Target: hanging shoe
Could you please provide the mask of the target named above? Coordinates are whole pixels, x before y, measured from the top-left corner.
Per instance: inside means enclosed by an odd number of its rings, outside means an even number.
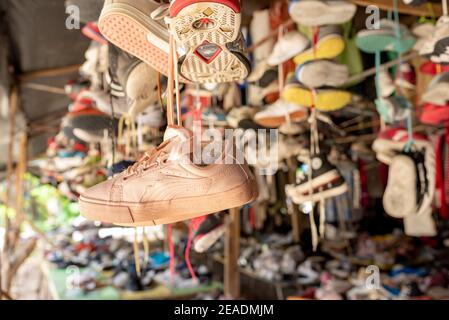
[[[128,168],[125,172],[114,178],[87,190],[80,198],[80,213],[88,219],[112,223],[125,226],[135,226],[169,224],[190,219],[210,213],[241,206],[257,199],[257,185],[250,170],[246,164],[223,164],[221,159],[226,159],[233,146],[228,143],[219,158],[219,163],[204,165],[196,165],[192,159],[192,147],[193,133],[186,129],[177,127],[168,127],[165,136],[165,142],[152,152],[146,155],[132,167]]]
[[[319,28],[318,39],[315,48],[311,47],[299,54],[294,58],[294,64],[299,65],[311,60],[324,59],[331,59],[335,58],[342,53],[345,47],[345,43],[344,39],[342,35],[342,31],[341,27],[337,26],[325,26]]]
[[[329,60],[316,60],[310,61],[298,66],[295,73],[296,78],[300,83],[309,88],[318,88],[326,86],[333,87],[338,87],[342,86],[347,82],[349,75],[349,71],[347,66],[342,64],[337,63]]]
[[[288,196],[292,199],[294,203],[299,204],[310,201],[315,202],[328,198],[335,197],[345,193],[349,189],[344,179],[339,172],[336,167],[329,163],[325,155],[320,155],[311,158],[310,162],[312,166],[312,181],[310,182],[309,178],[310,170],[309,166],[305,163],[298,167],[296,174],[296,184],[286,185],[285,189]],[[309,194],[311,190],[313,194]]]
[[[289,116],[291,120],[297,122],[304,121],[306,118],[308,113],[306,108],[305,108],[300,105],[286,102],[287,101],[279,100],[274,103],[268,106],[263,110],[255,114],[254,121],[259,124],[266,127],[278,127],[287,121],[287,116]]]
[[[291,77],[282,92],[281,96],[286,102],[301,105],[307,107],[311,107],[313,106],[322,111],[332,111],[340,109],[351,103],[352,95],[349,91],[333,88],[324,88],[315,90],[315,97],[313,94],[312,90],[304,87],[293,77]]]
[[[308,38],[301,33],[297,31],[290,31],[282,36],[276,43],[272,52],[270,56],[268,57],[267,62],[269,66],[276,66],[281,64],[293,58],[305,50],[309,46],[309,42]]]
[[[363,51],[367,53],[374,53],[377,51],[394,51],[400,53],[404,53],[412,49],[416,41],[410,32],[404,25],[400,25],[400,37],[398,40],[396,33],[396,26],[395,22],[387,19],[381,19],[379,23],[380,24],[379,29],[367,29],[359,31],[357,34],[356,42],[358,47]]]
[[[226,230],[225,217],[225,213],[221,212],[221,213],[200,217],[193,220],[196,225],[197,223],[195,234],[193,238],[193,247],[195,251],[199,253],[203,253],[209,250],[224,234]]]
[[[250,64],[244,52],[245,48],[243,36],[240,31],[241,20],[239,0],[218,0],[202,1],[197,0],[189,1],[175,0],[170,3],[170,29],[179,45],[188,51],[179,58],[179,71],[182,76],[196,83],[216,83],[240,81],[246,78],[250,72]]]
[[[337,25],[346,23],[351,20],[354,16],[357,8],[356,5],[348,1],[330,1],[308,0],[302,0],[298,1],[291,1],[289,8],[289,13],[294,21],[300,25],[309,26]]]
[[[168,75],[169,49],[169,32],[162,13],[166,6],[153,0],[106,0],[99,19],[99,28],[104,37],[105,37],[116,46],[138,58],[163,75]],[[156,14],[154,20],[151,16],[152,13],[159,13],[161,11],[159,15]],[[181,76],[180,82],[187,82]]]

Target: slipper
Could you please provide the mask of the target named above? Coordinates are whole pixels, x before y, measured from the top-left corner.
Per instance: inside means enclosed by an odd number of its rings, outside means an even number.
[[[396,26],[394,22],[383,18],[380,22],[380,29],[367,29],[359,31],[357,34],[356,42],[358,47],[363,51],[369,53],[374,53],[377,51],[394,51],[399,53],[403,53],[409,51],[415,43],[415,39],[404,25],[400,25],[400,36],[399,40],[396,36]]]
[[[311,47],[298,55],[294,59],[295,65],[300,65],[306,62],[311,60],[322,59],[332,59],[336,57],[344,51],[345,45],[344,39],[342,35],[342,31],[340,27],[336,26],[326,26],[319,29],[318,40],[315,49]]]
[[[345,23],[352,19],[356,11],[356,5],[347,1],[328,1],[308,0],[292,1],[289,7],[289,13],[294,21],[300,25],[309,26],[337,25]]]
[[[349,71],[347,66],[342,64],[337,63],[329,60],[318,60],[314,61],[309,61],[297,67],[295,74],[296,78],[300,83],[309,88],[319,88],[324,86],[337,87],[343,86],[347,82],[349,75]]]
[[[302,52],[308,47],[309,43],[308,38],[301,33],[297,31],[291,31],[281,37],[275,45],[271,55],[269,56],[267,61],[269,66],[276,66],[281,64],[291,59]]]
[[[285,87],[282,93],[282,98],[287,102],[309,107],[315,106],[318,110],[325,111],[333,111],[341,109],[351,102],[352,96],[350,92],[343,90],[330,88],[316,89],[316,95],[314,98],[312,91],[304,87],[296,81],[290,81]]]

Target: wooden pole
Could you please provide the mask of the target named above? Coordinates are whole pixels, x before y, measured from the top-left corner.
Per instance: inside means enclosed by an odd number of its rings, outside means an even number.
[[[238,264],[238,260],[240,253],[240,221],[239,208],[234,208],[229,210],[229,216],[230,222],[228,225],[225,237],[224,268],[224,292],[227,297],[231,297],[237,300],[240,296],[240,274]]]

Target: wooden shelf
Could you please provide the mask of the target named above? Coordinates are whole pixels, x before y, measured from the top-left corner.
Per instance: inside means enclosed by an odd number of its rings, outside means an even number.
[[[418,16],[428,16],[428,17],[432,16],[432,12],[429,9],[428,4],[424,4],[419,6],[408,6],[403,4],[401,0],[398,0],[398,11],[403,14]],[[389,10],[393,10],[393,0],[378,0],[374,1],[366,0],[350,0],[359,6],[368,7],[366,6],[373,5],[378,7],[382,10],[388,11]],[[443,14],[442,7],[441,3],[432,3],[433,14],[437,17],[439,17]]]

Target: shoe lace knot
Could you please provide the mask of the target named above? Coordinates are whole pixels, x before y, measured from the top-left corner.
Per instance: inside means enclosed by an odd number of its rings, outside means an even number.
[[[156,150],[158,149],[148,152],[146,152],[142,158],[137,162],[133,165],[127,168],[124,178],[126,179],[137,174],[139,174],[152,168],[158,167],[167,161],[169,157],[169,153],[163,150]]]

